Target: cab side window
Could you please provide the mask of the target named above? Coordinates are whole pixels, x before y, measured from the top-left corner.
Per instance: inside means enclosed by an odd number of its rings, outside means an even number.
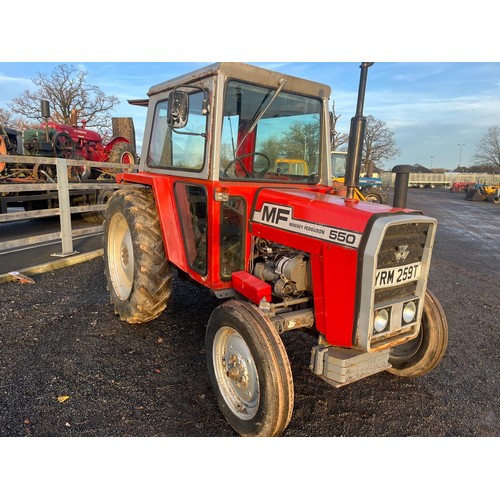
[[[203,111],[203,103],[204,97],[203,92],[197,92],[190,95],[188,121],[186,126],[180,132],[169,127],[167,123],[167,116],[168,100],[159,101],[156,106],[150,143],[147,158],[148,167],[165,168],[193,171],[202,171],[205,161],[205,152],[207,120],[207,115]]]

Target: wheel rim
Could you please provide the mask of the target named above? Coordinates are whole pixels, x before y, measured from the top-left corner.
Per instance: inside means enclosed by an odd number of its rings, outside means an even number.
[[[365,201],[375,203],[379,203],[380,200],[379,200],[378,196],[371,194],[367,194],[365,198]]]
[[[125,218],[122,214],[115,214],[111,220],[109,228],[108,251],[108,257],[110,276],[115,292],[121,300],[125,300],[129,297],[132,290],[133,283],[134,257],[131,234],[128,224]]]
[[[135,162],[131,153],[127,151],[125,151],[121,156],[120,163],[125,164],[132,164]]]
[[[240,420],[251,420],[258,412],[260,392],[258,375],[255,363],[247,344],[237,331],[229,327],[222,327],[216,333],[213,345],[213,360],[215,374],[220,391],[228,407]]]
[[[120,163],[122,164],[131,165],[131,167],[122,169],[125,172],[132,172],[133,168],[132,165],[134,165],[135,161],[133,156],[131,152],[127,151],[126,151],[124,152],[123,152],[120,159]]]

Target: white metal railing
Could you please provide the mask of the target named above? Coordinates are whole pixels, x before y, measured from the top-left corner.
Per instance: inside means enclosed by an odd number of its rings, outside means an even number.
[[[0,250],[6,250],[40,242],[60,240],[62,248],[60,253],[54,255],[64,257],[75,254],[73,246],[73,237],[97,234],[103,230],[99,227],[72,230],[71,214],[100,211],[105,211],[106,204],[96,204],[70,207],[70,190],[96,190],[138,187],[138,185],[128,184],[119,184],[111,182],[69,182],[68,167],[75,166],[83,166],[91,168],[124,170],[137,169],[139,165],[120,164],[116,163],[56,158],[6,155],[0,155],[0,162],[24,164],[56,165],[56,177],[55,182],[36,182],[32,183],[0,182],[0,197],[6,193],[22,192],[57,191],[58,208],[34,210],[30,210],[23,212],[0,214],[0,223],[4,222],[60,215],[60,232],[50,233],[38,236],[22,238],[5,242],[0,242]]]

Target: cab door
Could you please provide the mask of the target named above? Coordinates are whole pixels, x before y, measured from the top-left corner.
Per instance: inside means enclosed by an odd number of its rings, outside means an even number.
[[[209,179],[210,130],[213,120],[210,110],[209,99],[214,83],[212,77],[192,85],[181,86],[161,93],[152,97],[146,133],[150,138],[142,164],[144,172],[152,175],[154,179],[156,200],[162,223],[164,239],[168,259],[181,270],[186,272],[197,281],[205,280],[209,272],[208,255],[209,208],[211,187]]]

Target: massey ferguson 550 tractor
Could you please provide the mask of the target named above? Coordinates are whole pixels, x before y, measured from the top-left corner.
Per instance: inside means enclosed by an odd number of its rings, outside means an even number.
[[[221,409],[230,425],[243,436],[274,436],[282,434],[292,417],[294,394],[292,372],[281,334],[303,329],[318,338],[317,345],[312,349],[309,369],[335,388],[385,370],[399,376],[417,377],[436,367],[446,351],[448,333],[446,318],[438,301],[426,287],[437,220],[405,208],[408,178],[405,166],[399,166],[393,207],[359,201],[352,195],[358,182],[365,123],[362,113],[369,62],[361,65],[357,111],[352,120],[346,177],[347,193],[340,197],[332,187],[328,86],[240,63],[219,63],[152,87],[146,100],[133,102],[149,106],[139,172],[121,174],[117,180],[144,186],[118,190],[109,201],[104,224],[105,273],[114,310],[125,322],[138,323],[154,320],[168,305],[173,271],[212,291],[222,301],[210,316],[206,330],[206,354],[209,375]],[[308,170],[275,168],[277,160],[303,160]]]

